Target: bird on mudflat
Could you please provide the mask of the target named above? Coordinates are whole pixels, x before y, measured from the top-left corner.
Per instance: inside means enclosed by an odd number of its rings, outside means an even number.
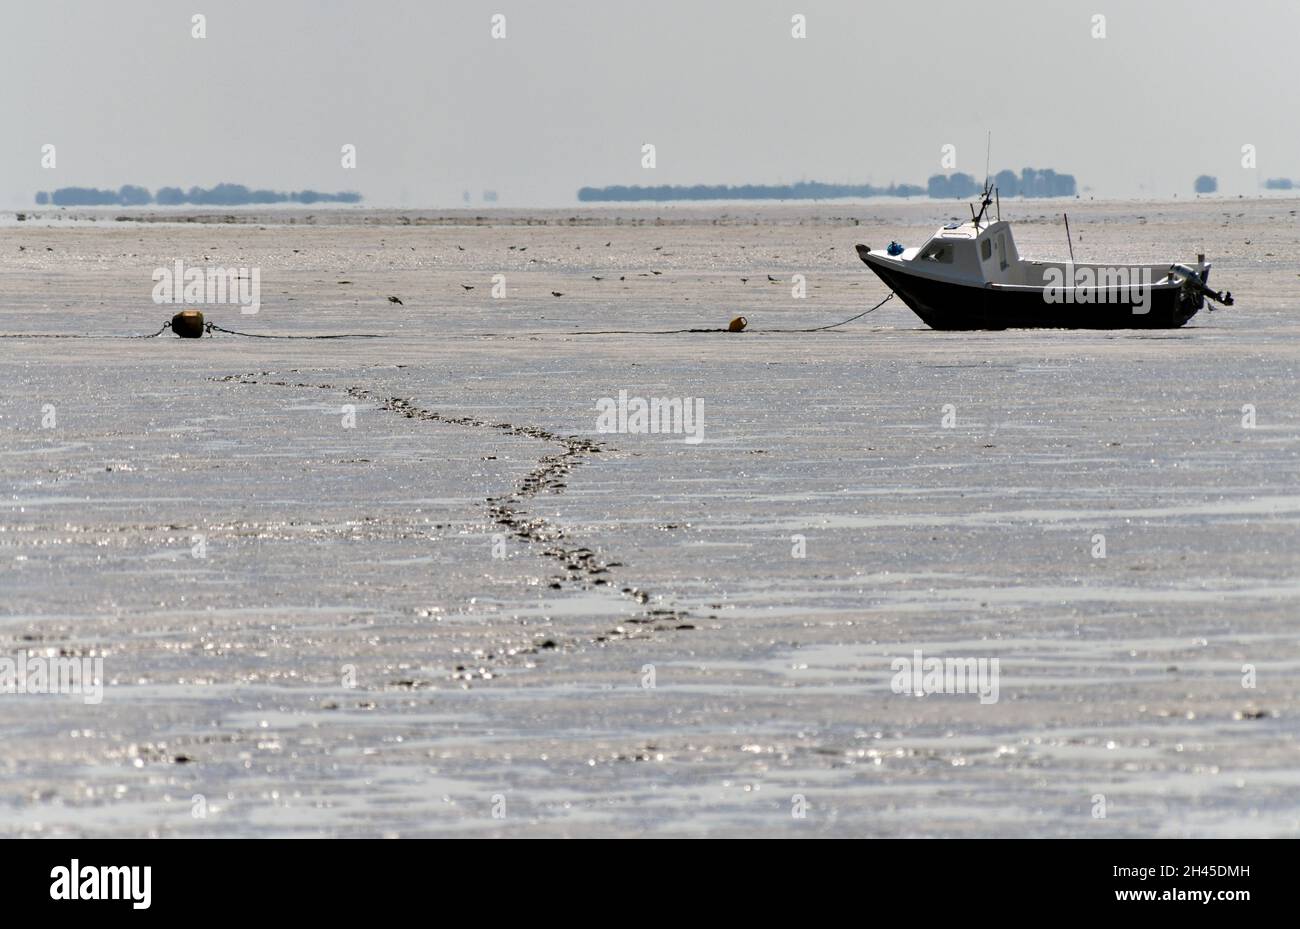
[[[399,297],[391,295],[387,297],[388,302],[400,305],[404,305],[402,301]]]
[[[474,285],[467,285],[461,284],[462,288],[467,291],[470,291],[474,289]]]

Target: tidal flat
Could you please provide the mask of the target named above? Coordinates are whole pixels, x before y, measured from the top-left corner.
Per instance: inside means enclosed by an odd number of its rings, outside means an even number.
[[[888,292],[854,254],[854,245],[918,244],[967,205],[937,202],[422,212],[338,209],[220,213],[39,212],[0,223],[0,654],[103,659],[103,702],[68,694],[0,693],[0,836],[1294,836],[1300,833],[1300,239],[1296,199],[1183,202],[1002,202],[1024,256],[1063,258],[1065,209],[1080,261],[1149,262],[1207,257],[1237,303],[1169,331],[931,332],[898,300],[843,328],[801,333],[867,310]],[[260,269],[260,307],[201,306],[222,328],[265,335],[375,334],[377,339],[112,338],[154,332],[178,307],[153,302],[154,271],[185,266]],[[895,666],[916,656],[998,661],[997,695],[895,692]],[[599,403],[621,395],[698,402],[700,434],[598,432]],[[747,332],[651,332],[721,328],[741,314]]]

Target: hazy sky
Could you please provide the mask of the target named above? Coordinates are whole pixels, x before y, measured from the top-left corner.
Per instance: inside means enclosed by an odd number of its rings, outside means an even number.
[[[957,170],[983,175],[985,130],[993,132],[993,168],[1053,167],[1100,196],[1189,195],[1197,173],[1218,175],[1221,193],[1255,193],[1264,177],[1300,177],[1300,0],[781,0],[492,0],[303,0],[152,0],[5,0],[0,16],[6,43],[0,72],[0,205],[31,206],[34,192],[64,186],[206,186],[223,181],[280,189],[358,190],[375,206],[454,206],[493,188],[504,206],[568,206],[581,185],[904,181],[921,184],[939,170],[942,145],[957,146]],[[641,168],[641,144],[657,145],[657,168]],[[807,39],[791,38],[791,15],[807,16]],[[344,143],[357,145],[356,170],[339,165]],[[56,144],[57,168],[41,168],[41,146]],[[192,14],[206,15],[207,38],[191,38]],[[1244,144],[1256,146],[1258,169],[1241,167]],[[494,13],[506,16],[506,39],[490,37]],[[1093,38],[1093,14],[1105,15],[1106,38]]]

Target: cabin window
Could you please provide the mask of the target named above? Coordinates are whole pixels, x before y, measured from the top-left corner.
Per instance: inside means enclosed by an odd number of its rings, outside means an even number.
[[[947,264],[951,264],[953,260],[953,249],[951,244],[940,242],[935,242],[926,246],[918,256],[919,260],[926,261],[930,261]]]
[[[999,234],[997,243],[997,247],[1000,269],[1005,271],[1008,267],[1005,234]]]
[[[990,260],[992,253],[992,241],[986,238],[981,243],[981,251],[982,259],[986,261]]]

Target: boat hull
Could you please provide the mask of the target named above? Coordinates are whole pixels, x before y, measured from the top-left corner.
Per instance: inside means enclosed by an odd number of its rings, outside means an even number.
[[[1151,286],[1147,294],[1149,302],[1145,313],[1131,300],[1103,303],[1051,302],[1046,299],[1046,291],[1038,288],[1008,288],[943,281],[910,273],[868,253],[862,259],[892,291],[929,327],[939,330],[998,330],[1014,328],[1113,329],[1159,329],[1178,328],[1186,324],[1203,305],[1203,299],[1179,286]]]

